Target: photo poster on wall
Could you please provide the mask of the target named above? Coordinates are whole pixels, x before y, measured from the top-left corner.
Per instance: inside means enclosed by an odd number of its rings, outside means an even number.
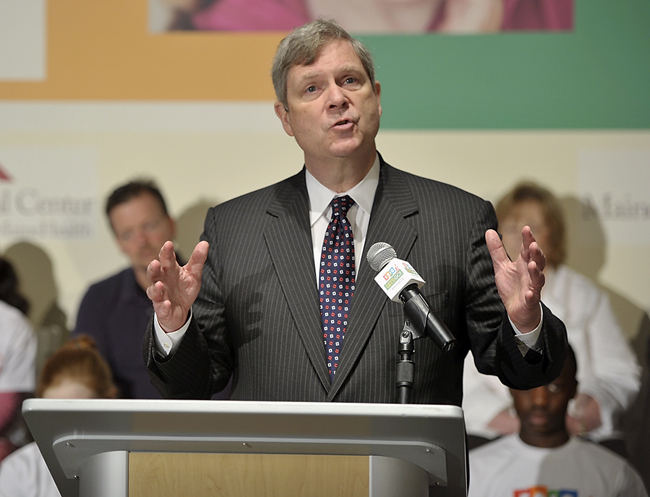
[[[649,7],[643,0],[633,0],[617,6],[605,0],[493,0],[474,4],[500,4],[502,18],[520,19],[521,27],[489,32],[471,31],[442,36],[440,31],[422,33],[385,31],[359,34],[374,54],[378,80],[382,83],[383,129],[637,129],[650,127],[650,105],[646,90],[649,82],[647,54]],[[242,5],[250,9],[256,0],[220,0],[213,2],[194,0],[116,0],[102,4],[75,0],[6,0],[3,4],[4,24],[12,24],[12,16],[28,25],[29,39],[36,39],[39,25],[47,45],[39,54],[22,39],[3,40],[1,56],[21,60],[44,58],[45,74],[37,80],[0,79],[0,100],[201,101],[273,101],[274,95],[270,79],[271,63],[276,47],[287,31],[247,30],[167,30],[172,15],[184,5],[209,3],[205,10]],[[452,11],[455,0],[431,1],[446,8],[438,12]],[[289,0],[257,0],[266,5],[292,5]],[[46,16],[33,13],[36,4]],[[157,19],[158,31],[152,30],[153,17]]]
[[[480,34],[517,31],[570,31],[573,27],[573,0],[429,0],[413,3],[395,1],[355,0],[150,0],[149,23],[151,31],[244,31],[248,32],[273,31],[288,31],[317,19],[333,19],[347,31],[358,35],[367,34],[417,34],[430,33],[453,34]]]

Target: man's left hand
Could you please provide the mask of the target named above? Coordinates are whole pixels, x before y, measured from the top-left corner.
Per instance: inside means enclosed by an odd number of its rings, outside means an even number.
[[[493,261],[497,290],[505,306],[510,319],[520,332],[525,333],[532,331],[538,326],[541,320],[541,311],[540,306],[541,292],[545,279],[542,272],[545,266],[546,258],[537,243],[529,227],[525,226],[522,230],[522,244],[518,258],[514,262],[510,260],[496,231],[488,230],[485,235],[487,246]]]

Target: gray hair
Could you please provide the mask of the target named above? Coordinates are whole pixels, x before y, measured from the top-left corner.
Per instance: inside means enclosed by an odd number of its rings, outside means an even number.
[[[374,65],[370,51],[361,42],[350,35],[333,20],[318,19],[295,29],[280,42],[273,62],[272,73],[272,79],[277,99],[283,104],[284,108],[288,111],[287,96],[287,78],[289,70],[296,65],[309,65],[315,61],[323,47],[334,41],[344,40],[348,42],[359,58],[374,88],[375,78]]]

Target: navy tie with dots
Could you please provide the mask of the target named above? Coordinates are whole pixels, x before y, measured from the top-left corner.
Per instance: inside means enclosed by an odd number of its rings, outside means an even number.
[[[347,326],[351,299],[355,288],[355,269],[353,236],[351,226],[346,216],[348,209],[354,205],[354,201],[348,196],[334,198],[331,203],[332,209],[332,217],[325,235],[321,256],[319,282],[320,306],[323,334],[327,362],[331,380],[333,382],[338,365]]]

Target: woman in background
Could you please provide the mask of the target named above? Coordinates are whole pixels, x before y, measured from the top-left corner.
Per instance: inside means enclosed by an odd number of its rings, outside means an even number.
[[[94,342],[91,338],[81,335],[63,345],[47,360],[42,369],[39,379],[36,393],[38,397],[53,399],[76,399],[115,398],[117,393],[109,367],[97,350]],[[35,441],[9,455],[0,465],[0,497],[61,497]]]

